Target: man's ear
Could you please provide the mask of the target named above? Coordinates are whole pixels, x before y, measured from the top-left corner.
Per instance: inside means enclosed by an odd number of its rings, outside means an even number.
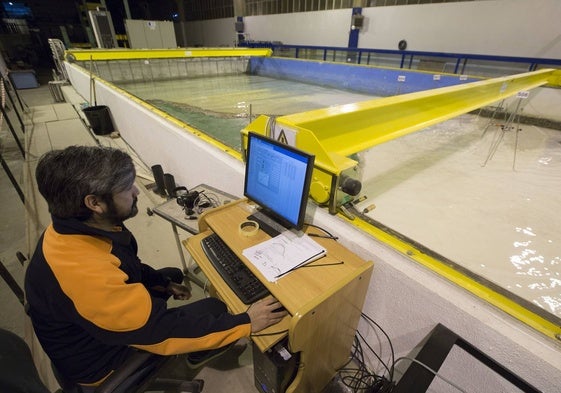
[[[105,204],[98,195],[90,194],[84,197],[84,202],[85,206],[93,212],[99,214],[104,213],[105,208]]]

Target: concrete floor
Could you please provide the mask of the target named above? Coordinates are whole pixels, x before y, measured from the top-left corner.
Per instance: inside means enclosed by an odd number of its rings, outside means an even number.
[[[0,230],[0,259],[19,285],[23,286],[24,268],[15,256],[18,251],[28,257],[32,254],[38,237],[50,221],[46,204],[36,190],[33,173],[38,159],[46,151],[76,144],[97,144],[108,145],[124,149],[133,156],[137,169],[137,182],[141,192],[139,196],[139,214],[126,223],[139,241],[139,253],[142,260],[156,268],[167,266],[181,267],[180,256],[170,224],[162,218],[148,213],[153,208],[166,200],[150,190],[152,182],[150,170],[122,139],[94,135],[84,123],[81,106],[86,101],[69,86],[62,87],[67,102],[56,103],[48,88],[48,75],[44,79],[39,75],[40,88],[18,90],[24,109],[16,102],[16,107],[25,127],[24,133],[14,110],[9,111],[8,116],[20,141],[26,152],[25,161],[6,121],[2,122],[0,137],[0,151],[8,167],[25,195],[25,207],[5,170],[0,173],[0,190],[2,197],[0,208],[1,225]],[[238,348],[213,361],[197,373],[195,377],[205,379],[205,392],[248,392],[257,391],[254,384],[251,342],[243,341]],[[22,306],[17,297],[4,282],[0,282],[0,298],[2,302],[2,315],[0,327],[11,331],[25,338],[31,346],[42,377],[52,392],[59,388],[52,375],[49,362],[33,335]],[[193,285],[193,301],[206,295],[199,287]],[[343,387],[334,385],[328,388],[330,392],[346,391]],[[179,230],[182,237],[187,237],[189,233]]]

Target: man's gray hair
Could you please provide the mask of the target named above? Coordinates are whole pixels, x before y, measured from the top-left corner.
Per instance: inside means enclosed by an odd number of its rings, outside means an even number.
[[[77,218],[83,220],[88,219],[91,215],[91,211],[84,205],[84,197],[90,194],[96,195],[107,201],[116,193],[126,190],[133,184],[136,174],[132,158],[126,153],[115,148],[92,146],[71,146],[64,149],[51,151],[43,155],[40,159],[35,173],[39,191],[48,203],[50,213],[56,217],[65,218]]]

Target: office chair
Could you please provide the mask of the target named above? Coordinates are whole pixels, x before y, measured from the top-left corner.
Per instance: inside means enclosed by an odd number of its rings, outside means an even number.
[[[96,387],[84,387],[67,381],[61,376],[53,366],[54,374],[62,389],[62,393],[141,393],[149,391],[159,391],[183,393],[200,393],[204,385],[204,381],[199,379],[189,380],[185,380],[165,378],[159,378],[158,375],[163,368],[170,362],[177,358],[176,356],[162,356],[139,350],[131,356],[100,385]]]
[[[138,351],[132,356],[117,370],[113,373],[99,386],[85,391],[78,385],[68,383],[55,370],[55,376],[62,389],[56,393],[136,393],[148,391],[171,391],[179,393],[201,393],[205,381],[197,379],[191,381],[157,378],[157,375],[166,364],[176,358],[157,355],[142,351]],[[0,328],[0,392],[21,393],[51,393],[42,381],[35,366],[30,349],[22,338],[7,330]]]
[[[43,383],[40,378],[36,368],[29,348],[23,339],[17,335],[7,330],[0,329],[0,391],[14,393],[51,393]]]

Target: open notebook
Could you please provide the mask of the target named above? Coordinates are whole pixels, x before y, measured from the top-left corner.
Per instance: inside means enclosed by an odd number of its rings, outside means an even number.
[[[283,276],[299,267],[314,261],[326,255],[326,250],[311,238],[307,235],[301,232],[285,231],[277,236],[261,243],[243,250],[243,254],[270,282],[274,282]]]

